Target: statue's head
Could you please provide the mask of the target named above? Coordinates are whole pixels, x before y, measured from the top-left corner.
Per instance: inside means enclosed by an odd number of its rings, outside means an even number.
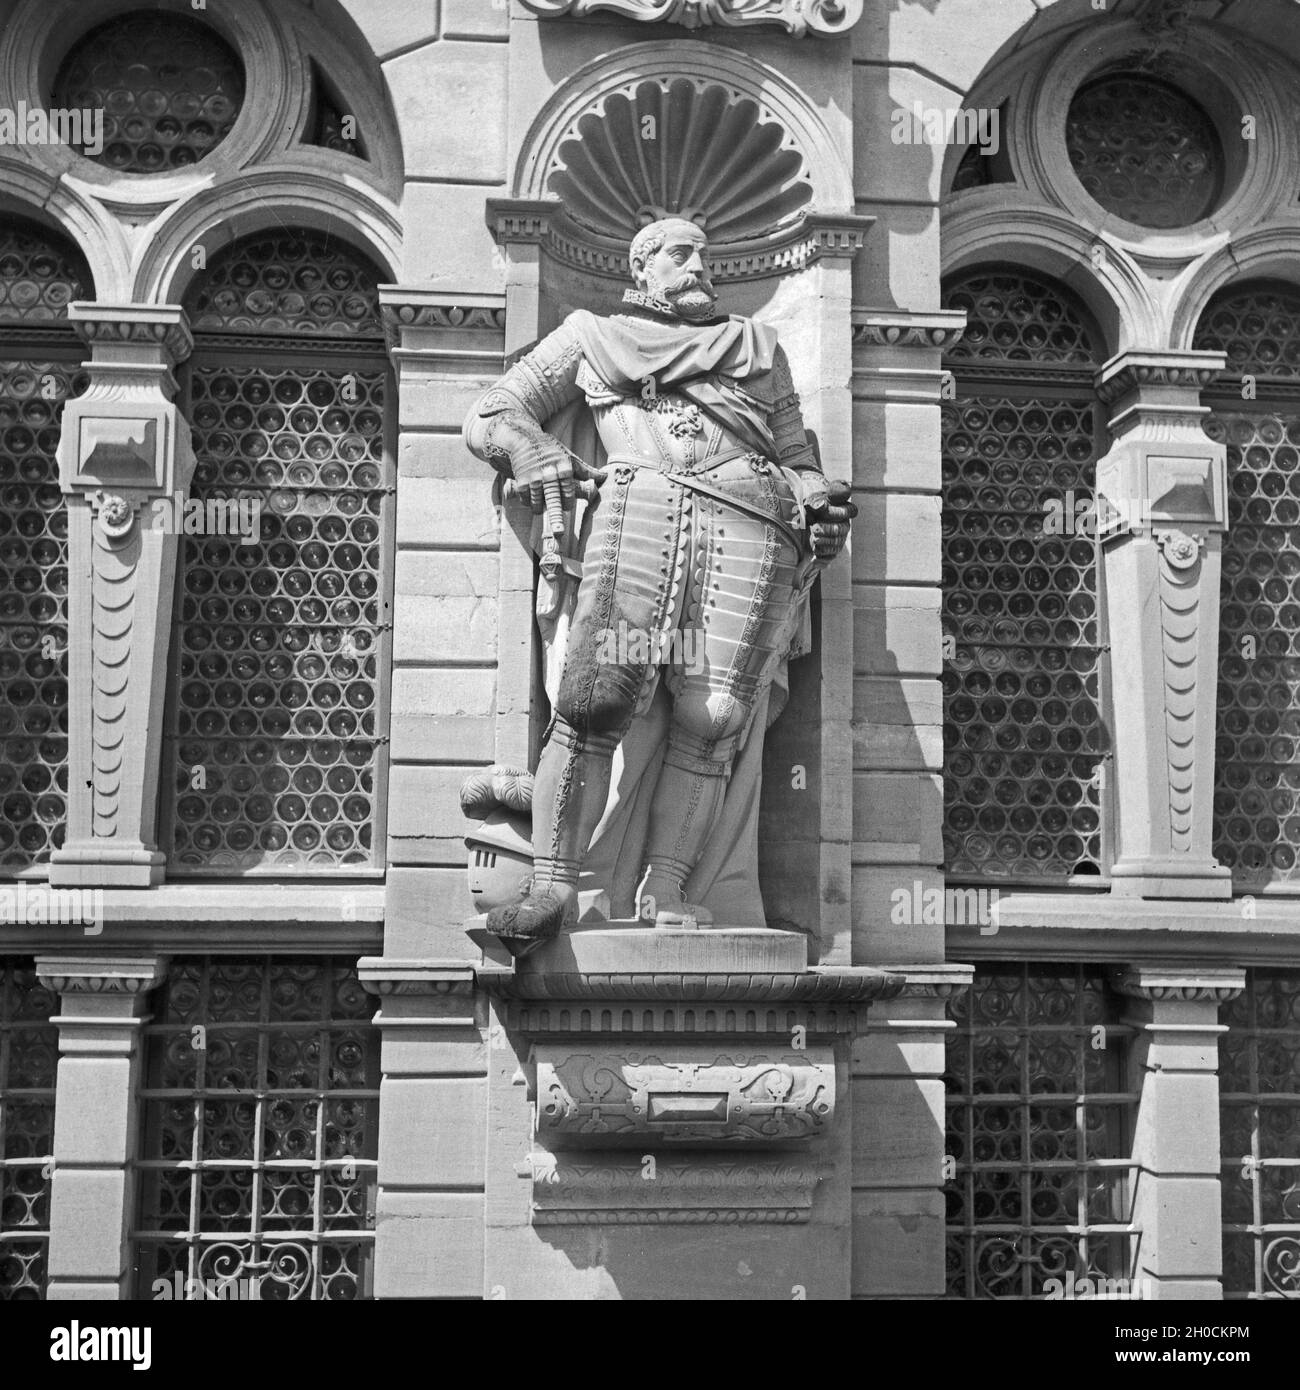
[[[629,247],[629,259],[637,288],[665,299],[681,317],[690,320],[708,318],[713,314],[716,298],[707,267],[707,239],[702,228],[693,222],[678,218],[667,218],[649,224],[637,233]]]

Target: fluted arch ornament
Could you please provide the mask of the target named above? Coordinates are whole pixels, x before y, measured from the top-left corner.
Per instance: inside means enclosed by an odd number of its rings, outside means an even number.
[[[553,203],[558,214],[548,218],[544,236],[550,255],[586,273],[619,280],[628,275],[627,244],[637,228],[668,214],[699,221],[709,235],[715,278],[754,278],[800,268],[836,246],[824,217],[852,217],[852,175],[840,152],[847,147],[847,131],[832,132],[812,103],[776,70],[744,54],[711,47],[685,52],[679,43],[657,42],[621,49],[578,70],[542,109],[523,143],[514,181],[515,199]]]
[[[861,18],[864,0],[521,0],[526,9],[544,18],[572,17],[580,18],[599,13],[608,13],[646,23],[675,23],[689,29],[715,27],[778,26],[794,37],[809,35],[828,37],[846,32]]]

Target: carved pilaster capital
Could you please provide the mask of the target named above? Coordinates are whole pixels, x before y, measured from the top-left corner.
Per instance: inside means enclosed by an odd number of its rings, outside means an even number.
[[[1155,1002],[1202,1002],[1225,1003],[1237,997],[1245,987],[1245,971],[1236,968],[1144,965],[1128,965],[1111,972],[1111,986],[1119,993],[1131,998]]]
[[[162,956],[115,957],[60,956],[38,957],[36,963],[37,976],[44,986],[62,995],[68,994],[142,996],[162,982],[168,965],[168,957]]]
[[[486,220],[498,245],[521,244],[544,244],[549,237],[553,221],[563,212],[563,204],[556,198],[534,199],[508,198],[493,197],[486,200]]]
[[[1106,404],[1113,405],[1133,396],[1136,401],[1167,407],[1181,402],[1199,408],[1199,394],[1227,366],[1224,353],[1211,351],[1129,351],[1115,355],[1099,369],[1096,379],[1098,393]]]
[[[876,221],[875,217],[851,213],[827,213],[813,210],[804,215],[801,226],[809,244],[809,261],[835,259],[852,260],[864,246],[867,235]]]
[[[117,305],[89,302],[75,302],[69,305],[68,318],[76,332],[92,349],[93,359],[155,362],[170,369],[187,359],[193,350],[193,337],[185,310],[179,305]]]
[[[966,328],[967,317],[964,311],[913,312],[855,307],[851,314],[853,342],[857,345],[886,348],[907,348],[946,351],[958,342]]]
[[[472,350],[490,342],[498,353],[506,324],[504,296],[449,292],[386,285],[380,289],[380,306],[386,341],[390,351],[438,343],[446,334],[449,347],[459,343]]]
[[[752,5],[738,7],[733,0],[521,0],[526,9],[543,18],[586,17],[603,12],[645,23],[672,23],[688,29],[766,25],[782,28],[791,37],[815,36],[828,37],[846,32],[861,18],[864,0],[769,0],[760,7]]]
[[[459,962],[440,962],[421,960],[400,960],[381,957],[365,957],[358,962],[358,974],[365,991],[380,997],[403,996],[432,996],[472,998],[475,988],[475,973],[473,967]]]

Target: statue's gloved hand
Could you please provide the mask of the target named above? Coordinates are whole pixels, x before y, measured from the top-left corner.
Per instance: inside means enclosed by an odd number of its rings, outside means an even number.
[[[815,558],[822,561],[832,560],[838,555],[848,538],[853,518],[858,514],[858,509],[851,499],[851,486],[848,482],[827,480],[824,487],[807,493],[804,500],[805,514],[808,525],[810,547]]]
[[[590,471],[541,428],[534,420],[520,412],[511,412],[499,418],[493,432],[492,443],[508,452],[513,476],[522,489],[526,489],[530,507],[536,513],[546,512],[548,489],[553,501],[557,493],[565,506],[571,505],[575,495],[577,480],[590,476]]]

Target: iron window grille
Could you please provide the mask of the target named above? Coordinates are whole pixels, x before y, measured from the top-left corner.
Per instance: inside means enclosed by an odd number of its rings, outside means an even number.
[[[1244,993],[1223,1007],[1222,1018],[1230,1030],[1219,1039],[1223,1224],[1223,1278],[1225,1299],[1300,1299],[1300,974],[1275,970],[1250,969]]]
[[[1300,288],[1259,282],[1233,287],[1216,296],[1204,312],[1194,340],[1195,348],[1223,351],[1229,360],[1225,374],[1204,394],[1211,411],[1205,431],[1227,448],[1229,530],[1223,540],[1213,818],[1213,853],[1230,870],[1239,891],[1271,885],[1295,889],[1300,880],[1300,542]]]
[[[155,1021],[146,1026],[140,1185],[133,1243],[137,1298],[348,1300],[370,1296],[373,1259],[379,1084],[379,1036],[371,1021],[376,1001],[363,990],[353,965],[334,958],[269,958],[252,961],[206,957],[174,960],[159,996]]]
[[[1043,1299],[1085,1279],[1132,1280],[1137,1242],[1131,1212],[1135,1166],[1130,1156],[1137,1096],[1124,1085],[1129,1029],[1119,1022],[1119,1002],[1106,988],[1102,974],[1083,967],[996,964],[977,970],[971,991],[951,999],[947,1015],[956,1027],[947,1037],[947,1243],[948,1297],[966,1299]]]
[[[256,535],[193,534],[182,537],[165,733],[164,826],[171,875],[368,876],[382,872],[392,588],[394,482],[392,392],[378,318],[377,271],[336,241],[305,230],[246,237],[213,265],[187,298],[197,341],[184,381],[197,461],[190,506],[256,509]]]
[[[1018,272],[993,269],[972,272],[946,286],[945,306],[968,312],[968,329],[944,360],[955,384],[955,398],[944,403],[942,500],[945,766],[945,869],[952,880],[1098,883],[1109,862],[1105,786],[1108,740],[1106,652],[1095,518],[1095,465],[1102,424],[1093,381],[1101,339],[1085,310],[1062,289]]]
[[[55,995],[40,984],[30,963],[0,959],[0,1300],[35,1300],[44,1298],[46,1292],[58,1036],[51,1019],[58,1003]]]
[[[54,233],[32,224],[11,220],[0,225],[0,876],[45,876],[51,852],[62,845],[66,821],[67,771],[68,548],[67,513],[56,458],[64,403],[86,388],[82,347],[66,320],[68,302],[94,296],[90,273],[78,251]]]

